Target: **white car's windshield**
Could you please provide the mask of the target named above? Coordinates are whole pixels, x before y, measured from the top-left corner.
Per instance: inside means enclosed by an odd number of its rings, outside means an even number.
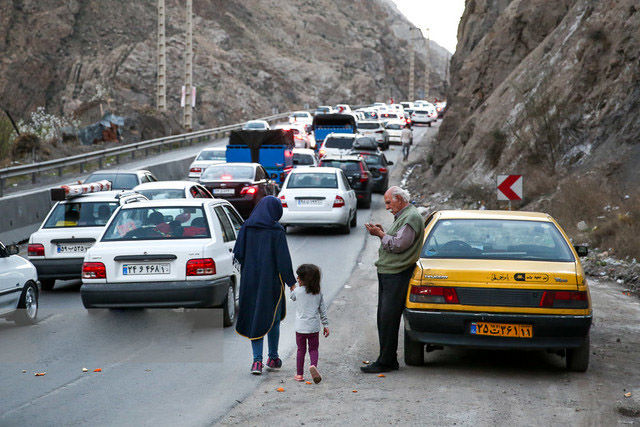
[[[84,181],[87,183],[95,182],[103,180],[111,181],[112,186],[110,187],[114,190],[127,189],[131,189],[139,184],[138,180],[137,175],[133,174],[123,173],[98,173],[92,174]]]
[[[116,215],[103,236],[102,241],[151,240],[162,240],[196,238],[210,238],[210,231],[202,207],[138,207],[140,208],[122,209]]]
[[[106,224],[114,211],[118,207],[118,203],[114,202],[80,202],[76,203],[69,202],[58,204],[46,221],[43,228],[89,227],[100,227]]]

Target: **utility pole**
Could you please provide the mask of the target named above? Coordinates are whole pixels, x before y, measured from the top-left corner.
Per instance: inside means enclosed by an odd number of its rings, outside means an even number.
[[[414,71],[415,65],[415,55],[413,45],[413,40],[410,38],[408,42],[409,44],[409,53],[410,57],[409,70],[409,83],[408,100],[411,101],[415,100],[414,93],[414,79],[415,69]]]
[[[183,113],[183,127],[189,131],[192,129],[192,75],[193,71],[192,67],[193,53],[193,25],[192,4],[192,0],[186,0],[186,32],[185,55],[185,103]]]
[[[160,111],[166,111],[166,45],[165,24],[166,20],[165,15],[165,0],[158,0],[157,8],[158,16],[157,48],[157,86],[156,97],[157,109]]]
[[[429,100],[430,75],[430,47],[429,28],[425,28],[426,38],[426,48],[425,71],[425,100]]]

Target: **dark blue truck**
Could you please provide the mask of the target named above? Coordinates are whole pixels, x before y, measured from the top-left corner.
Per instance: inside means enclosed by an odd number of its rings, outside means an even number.
[[[314,133],[314,137],[316,141],[316,151],[319,150],[326,136],[331,133],[356,133],[356,121],[354,116],[350,114],[317,114],[313,120],[312,128]]]
[[[293,131],[278,129],[265,131],[253,130],[241,130],[231,131],[228,145],[226,151],[226,162],[231,163],[238,162],[259,163],[265,168],[271,179],[281,186],[287,175],[293,167],[293,156],[294,140]]]

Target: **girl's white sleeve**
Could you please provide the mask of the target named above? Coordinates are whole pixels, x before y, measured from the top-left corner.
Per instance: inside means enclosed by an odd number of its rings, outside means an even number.
[[[299,288],[299,286],[297,286],[294,290],[290,292],[290,298],[292,301],[296,301],[296,292]]]
[[[320,301],[318,309],[320,315],[321,321],[323,326],[328,326],[329,322],[328,323],[327,311],[322,294],[320,296]]]

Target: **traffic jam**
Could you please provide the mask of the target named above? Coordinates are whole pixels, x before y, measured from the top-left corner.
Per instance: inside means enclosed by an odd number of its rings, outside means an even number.
[[[446,109],[446,105],[419,101],[394,104],[377,103],[353,110],[349,105],[319,106],[314,112],[295,111],[287,122],[273,126],[263,120],[248,120],[241,130],[232,131],[225,147],[206,147],[198,153],[182,181],[160,181],[148,170],[103,170],[92,173],[84,182],[50,189],[53,207],[29,239],[26,259],[17,255],[18,247],[0,245],[0,267],[7,289],[0,289],[0,315],[21,324],[36,324],[40,292],[55,292],[57,281],[81,279],[80,295],[83,307],[91,314],[95,309],[166,308],[221,308],[225,328],[234,324],[239,295],[240,275],[232,254],[239,230],[259,202],[266,196],[276,196],[284,208],[280,223],[286,231],[317,229],[348,235],[358,224],[358,210],[371,208],[372,194],[384,194],[390,186],[389,179],[393,162],[385,154],[391,145],[401,145],[403,128],[433,125]],[[592,312],[589,290],[579,258],[587,254],[587,247],[573,245],[558,223],[547,214],[479,210],[433,212],[424,218],[425,236],[406,296],[404,315],[404,360],[407,365],[423,365],[426,352],[449,346],[544,349],[565,357],[568,370],[586,371],[589,363],[589,334]]]

